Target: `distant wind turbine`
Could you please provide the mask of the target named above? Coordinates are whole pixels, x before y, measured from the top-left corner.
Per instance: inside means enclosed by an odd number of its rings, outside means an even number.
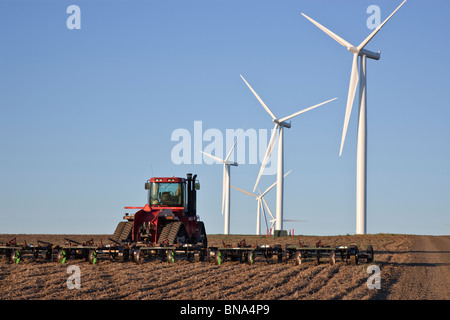
[[[232,147],[228,153],[225,159],[221,159],[205,152],[201,151],[202,153],[218,162],[223,164],[223,180],[222,203],[222,216],[225,212],[224,223],[224,234],[228,235],[230,231],[230,166],[238,166],[238,163],[229,161],[228,160],[234,149],[239,138],[237,138]]]
[[[269,207],[265,201],[264,197],[263,200],[263,201],[269,214],[272,218],[270,221],[271,224],[270,229],[268,226],[268,230],[271,230],[272,235],[273,234],[275,230],[274,231],[273,227],[277,220],[273,215]],[[308,222],[304,220],[284,219],[283,219],[283,222]]]
[[[382,23],[363,41],[356,47],[303,13],[301,14],[307,19],[353,54],[353,60],[349,88],[340,149],[340,155],[341,157],[345,139],[358,82],[358,56],[360,61],[359,79],[359,114],[357,144],[357,175],[356,198],[356,234],[365,234],[367,231],[366,216],[367,203],[366,186],[367,153],[366,149],[367,141],[367,131],[366,127],[367,121],[366,111],[367,105],[366,86],[366,58],[377,60],[381,58],[380,51],[377,53],[364,49],[371,40],[387,22],[399,9],[407,1],[404,0],[390,16]]]
[[[267,163],[269,157],[272,151],[278,132],[278,152],[277,175],[277,186],[276,209],[276,230],[282,230],[283,226],[283,202],[284,174],[283,176],[284,169],[283,154],[284,150],[283,141],[283,128],[291,128],[291,123],[285,122],[303,113],[318,107],[334,100],[338,98],[332,99],[313,106],[302,110],[280,119],[276,117],[272,111],[267,106],[249,84],[241,74],[241,77],[251,91],[269,115],[271,116],[272,120],[275,124],[259,173],[254,187],[253,192],[256,190],[258,183]]]
[[[269,211],[267,204],[264,199],[264,195],[268,193],[277,183],[277,181],[276,181],[263,192],[263,193],[259,192],[259,195],[254,193],[249,192],[233,186],[230,186],[236,190],[248,195],[255,197],[255,198],[257,202],[257,216],[256,231],[256,235],[260,235],[261,233],[261,210],[264,214],[264,209],[263,204],[263,202]],[[287,173],[283,176],[285,177],[290,174],[292,170]]]

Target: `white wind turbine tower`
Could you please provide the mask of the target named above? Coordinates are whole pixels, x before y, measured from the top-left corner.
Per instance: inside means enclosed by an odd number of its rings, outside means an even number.
[[[329,100],[297,112],[286,117],[279,119],[272,112],[248,83],[241,74],[241,77],[246,84],[270,116],[275,124],[267,149],[266,153],[261,166],[253,191],[254,193],[257,186],[268,159],[272,151],[275,141],[277,133],[278,131],[278,152],[277,175],[277,185],[276,208],[276,230],[282,230],[283,226],[283,196],[284,178],[283,174],[284,170],[283,149],[283,128],[291,128],[291,123],[285,122],[303,113],[313,109],[336,99],[336,98]]]
[[[254,193],[249,192],[236,187],[232,186],[231,187],[245,194],[255,197],[255,198],[257,202],[257,218],[256,231],[256,235],[260,235],[261,223],[261,211],[265,212],[264,211],[263,202],[269,211],[273,219],[274,219],[268,207],[266,201],[265,203],[264,195],[268,193],[277,183],[278,182],[274,182],[273,184],[266,189],[263,193],[259,192],[259,195]],[[292,170],[287,173],[283,176],[286,177]]]
[[[404,0],[391,15],[372,32],[357,48],[303,13],[302,15],[335,40],[353,54],[353,61],[350,80],[347,103],[340,149],[340,155],[341,157],[350,116],[358,82],[358,56],[360,61],[359,78],[359,115],[357,141],[356,204],[356,234],[366,234],[367,230],[366,216],[367,202],[366,187],[367,151],[366,147],[367,143],[367,130],[366,126],[367,122],[366,110],[367,106],[366,85],[367,74],[366,71],[366,58],[380,60],[380,51],[377,53],[364,49],[369,42],[406,1]]]
[[[229,234],[230,228],[230,166],[238,166],[238,163],[229,161],[228,160],[237,143],[238,139],[237,138],[232,147],[224,160],[207,153],[201,151],[202,153],[218,162],[223,164],[223,181],[222,204],[222,216],[225,212],[224,225],[224,234]]]

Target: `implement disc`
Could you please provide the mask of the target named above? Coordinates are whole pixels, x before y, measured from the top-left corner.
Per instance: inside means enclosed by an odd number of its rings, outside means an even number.
[[[217,265],[221,265],[222,261],[222,254],[220,250],[217,250],[215,253],[215,264]]]
[[[10,261],[16,264],[19,264],[21,259],[21,254],[20,250],[12,250],[11,253],[10,257]]]
[[[167,253],[167,262],[170,263],[174,263],[175,261],[175,252],[172,250],[168,250]]]
[[[296,251],[295,253],[294,262],[295,260],[295,265],[301,265],[302,263],[302,256],[300,251]]]
[[[88,259],[90,264],[96,264],[98,262],[97,255],[97,251],[95,250],[90,250],[89,253]]]
[[[57,254],[57,261],[61,263],[62,264],[66,263],[67,258],[67,254],[66,250],[62,249],[63,250],[59,250]]]

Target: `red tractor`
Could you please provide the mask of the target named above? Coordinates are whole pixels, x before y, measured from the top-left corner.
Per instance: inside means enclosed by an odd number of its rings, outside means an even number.
[[[127,221],[119,223],[113,236],[112,240],[116,242],[128,242],[136,244],[149,244],[165,246],[192,244],[199,244],[206,249],[207,245],[207,238],[204,223],[200,221],[196,211],[196,193],[200,186],[196,179],[197,175],[193,175],[189,173],[186,178],[170,177],[152,178],[145,183],[145,189],[148,190],[148,203],[143,207],[125,207],[125,209],[141,209],[130,216],[127,212],[124,218]]]

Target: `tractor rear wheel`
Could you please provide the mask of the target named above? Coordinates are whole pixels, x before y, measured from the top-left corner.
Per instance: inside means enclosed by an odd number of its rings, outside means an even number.
[[[207,238],[205,227],[203,222],[198,222],[198,233],[194,240],[194,243],[201,243],[201,245],[203,248],[207,248],[207,243],[208,245]]]
[[[171,222],[165,225],[161,231],[158,241],[160,243],[166,242],[170,246],[177,244],[185,244],[190,242],[190,239],[186,229],[183,223],[177,221],[175,222]]]
[[[123,221],[118,224],[114,233],[111,239],[112,239],[116,242],[122,243],[121,242],[131,238],[131,234],[133,223],[127,221]]]
[[[172,224],[170,223],[162,227],[158,240],[158,243],[162,244],[165,241],[169,242],[169,234],[172,227]],[[169,245],[169,243],[166,244]]]

